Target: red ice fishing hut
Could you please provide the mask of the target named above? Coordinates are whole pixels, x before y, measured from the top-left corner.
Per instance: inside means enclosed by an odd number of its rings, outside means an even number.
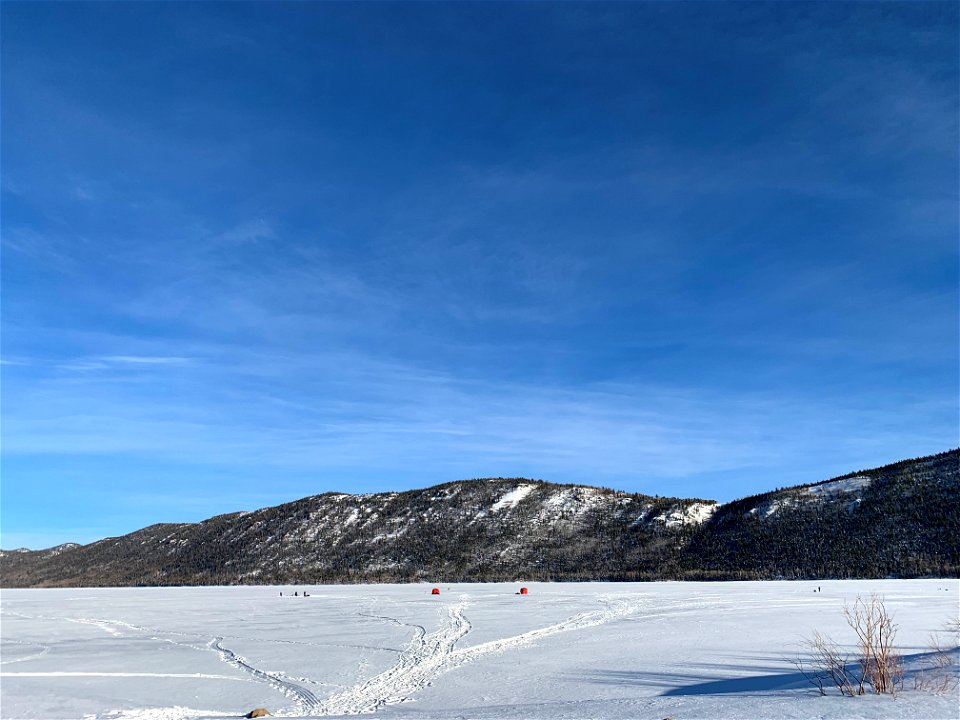
[[[525,595],[529,594],[528,588],[526,587],[522,587],[520,590],[520,594],[523,595]]]
[[[441,593],[440,592],[439,588],[433,588],[431,592],[432,595],[438,595]]]

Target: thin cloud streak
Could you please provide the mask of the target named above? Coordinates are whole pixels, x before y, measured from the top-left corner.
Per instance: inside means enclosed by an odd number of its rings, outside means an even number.
[[[102,360],[109,363],[129,364],[142,365],[140,364],[153,365],[182,365],[192,362],[192,358],[171,356],[103,356]]]
[[[3,291],[3,520],[7,529],[79,525],[154,522],[149,491],[200,498],[189,511],[216,514],[269,485],[284,500],[326,489],[397,489],[464,477],[513,474],[721,499],[955,446],[957,381],[958,36],[955,4],[609,4],[599,12],[575,5],[412,5],[398,14],[385,5],[198,5],[187,15],[173,5],[13,3],[3,13],[4,70]]]
[[[586,482],[625,482],[641,490],[645,481],[701,478],[700,495],[716,495],[703,478],[714,472],[777,466],[781,459],[805,450],[886,458],[889,446],[929,447],[933,438],[902,429],[950,413],[950,403],[921,397],[905,398],[896,424],[875,416],[876,409],[830,398],[814,401],[782,395],[719,396],[701,390],[652,386],[598,386],[573,389],[466,380],[356,356],[257,357],[250,365],[237,356],[230,365],[177,366],[182,378],[157,392],[151,363],[134,363],[148,370],[136,384],[122,384],[51,377],[37,384],[22,398],[18,392],[6,400],[11,412],[4,428],[6,454],[120,454],[228,466],[296,468],[335,478],[337,471],[360,466],[387,474],[397,466],[416,467],[435,478],[512,473]],[[213,377],[223,389],[210,390]]]

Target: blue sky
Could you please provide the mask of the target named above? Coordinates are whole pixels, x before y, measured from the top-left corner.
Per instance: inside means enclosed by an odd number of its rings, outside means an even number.
[[[332,490],[362,492],[407,488],[470,477],[522,476],[722,500],[942,450],[958,445],[958,11],[956,3],[381,4],[3,3],[2,16],[2,545],[40,547],[122,533],[158,521],[188,521]]]

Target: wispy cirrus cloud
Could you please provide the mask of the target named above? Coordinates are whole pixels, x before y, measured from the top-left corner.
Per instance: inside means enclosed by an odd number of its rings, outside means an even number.
[[[593,385],[576,388],[471,380],[349,354],[260,355],[231,352],[214,363],[183,365],[177,379],[160,382],[152,370],[133,383],[118,385],[94,375],[88,381],[51,377],[34,383],[29,395],[5,400],[12,411],[4,427],[6,454],[114,454],[250,468],[309,471],[334,483],[338,473],[363,465],[368,474],[390,473],[397,468],[415,468],[432,481],[465,476],[514,474],[584,482],[600,482],[649,491],[671,487],[702,496],[717,496],[709,480],[712,474],[742,471],[757,482],[758,469],[781,472],[776,484],[811,479],[817,468],[800,465],[784,473],[781,460],[806,449],[817,454],[820,465],[829,457],[886,458],[893,448],[944,444],[924,432],[904,433],[904,427],[939,417],[946,428],[950,401],[917,395],[901,398],[898,422],[876,415],[877,408],[837,396],[814,402],[785,392],[732,394],[654,385]],[[131,363],[149,369],[157,363]]]
[[[191,362],[191,358],[168,356],[105,356],[101,359],[108,362],[115,363],[139,364],[158,365],[175,364],[179,365]]]
[[[271,226],[263,218],[256,218],[241,223],[218,234],[214,239],[230,243],[240,243],[255,242],[261,240],[267,240],[276,239],[276,234]]]
[[[398,15],[381,6],[277,6],[265,24],[254,6],[200,7],[188,17],[170,5],[118,12],[114,6],[20,4],[4,13],[4,96],[3,350],[4,517],[38,529],[61,497],[61,520],[80,527],[76,509],[114,508],[113,524],[133,522],[135,508],[116,499],[139,497],[144,523],[153,521],[146,484],[214,511],[275,486],[278,501],[324,489],[382,489],[478,475],[520,474],[722,498],[955,445],[957,340],[957,10],[953,4],[611,5],[594,14],[572,6],[505,6],[494,18],[477,6],[418,6]]]
[[[104,371],[121,369],[125,367],[150,366],[183,366],[194,362],[195,358],[172,356],[144,356],[122,355],[102,355],[77,358],[58,364],[58,369],[70,371]]]

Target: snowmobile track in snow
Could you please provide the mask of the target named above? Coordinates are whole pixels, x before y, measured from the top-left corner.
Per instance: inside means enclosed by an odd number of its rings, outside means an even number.
[[[320,704],[316,696],[309,690],[295,683],[285,680],[263,671],[247,663],[245,659],[222,645],[223,637],[217,637],[210,643],[210,647],[216,650],[224,661],[233,666],[243,670],[257,679],[265,682],[273,686],[286,696],[291,698],[301,705],[306,713],[314,714]]]
[[[310,711],[313,715],[339,715],[372,713],[384,705],[401,703],[410,700],[413,694],[427,686],[440,675],[488,654],[501,652],[532,643],[555,634],[600,625],[633,612],[646,605],[645,601],[634,599],[629,602],[604,600],[604,610],[581,613],[559,623],[518,635],[456,650],[454,645],[470,632],[472,625],[463,613],[468,603],[464,595],[459,602],[447,608],[447,623],[435,632],[428,635],[418,633],[393,667],[343,692],[332,695],[320,701]]]

